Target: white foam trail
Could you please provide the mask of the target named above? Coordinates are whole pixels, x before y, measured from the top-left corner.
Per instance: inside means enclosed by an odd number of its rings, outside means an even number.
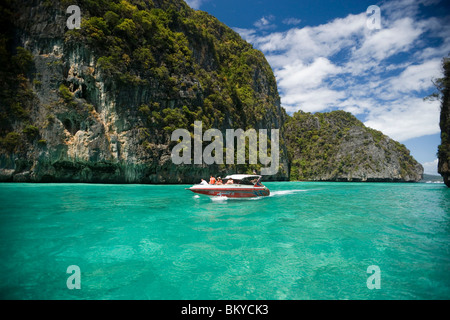
[[[211,197],[211,200],[214,201],[221,201],[228,200],[228,197],[224,196],[218,196],[214,197]]]
[[[199,198],[201,197],[198,195],[195,195],[192,197],[196,199]]]
[[[286,190],[278,191],[274,191],[270,193],[270,196],[280,195],[284,195],[296,193],[301,192],[306,192],[307,190],[300,189],[296,189],[294,190]]]
[[[246,200],[261,200],[265,198],[266,197],[254,197],[250,198],[243,198]]]
[[[254,201],[261,200],[267,197],[245,197],[229,198],[225,196],[217,196],[215,197],[211,197],[211,200],[216,201],[228,200],[229,201]]]

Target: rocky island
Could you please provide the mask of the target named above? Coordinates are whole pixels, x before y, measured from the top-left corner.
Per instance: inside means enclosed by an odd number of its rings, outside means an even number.
[[[402,144],[391,139],[379,131],[366,127],[355,117],[349,113],[342,111],[312,114],[299,111],[287,121],[284,129],[288,147],[291,168],[290,173],[291,179],[298,180],[323,181],[361,181],[384,182],[413,182],[422,180],[423,168],[410,154],[408,149]]]

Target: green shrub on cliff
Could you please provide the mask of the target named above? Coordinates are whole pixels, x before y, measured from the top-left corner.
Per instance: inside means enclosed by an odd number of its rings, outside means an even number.
[[[59,87],[59,93],[62,98],[67,102],[69,102],[73,100],[73,96],[72,94],[66,85],[62,84]]]
[[[35,126],[31,125],[28,125],[21,131],[30,138],[32,139],[36,137],[39,133],[39,129]]]
[[[0,138],[0,146],[1,146],[8,150],[8,151],[13,152],[16,147],[20,144],[20,134],[16,132],[9,132],[4,138]]]
[[[17,47],[16,50],[16,54],[12,57],[11,61],[12,59],[13,68],[20,73],[24,74],[28,71],[32,64],[33,57],[31,53],[27,50],[21,47]]]
[[[0,34],[0,62],[1,66],[0,71],[0,135],[5,135],[14,130],[14,126],[17,121],[27,121],[30,115],[29,109],[33,106],[33,92],[28,78],[33,66],[33,57],[31,53],[22,47],[15,47],[12,51],[11,49],[13,42],[10,34],[6,33],[6,30],[2,30],[5,34]],[[5,137],[9,150],[15,140],[10,137]],[[7,15],[4,19],[13,19]]]

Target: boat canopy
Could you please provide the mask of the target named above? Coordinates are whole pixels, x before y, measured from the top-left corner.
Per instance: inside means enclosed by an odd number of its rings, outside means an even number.
[[[223,179],[223,180],[227,180],[232,179],[235,184],[257,185],[258,184],[259,186],[259,182],[262,176],[260,175],[237,174],[232,174],[234,175],[229,175],[224,178]]]

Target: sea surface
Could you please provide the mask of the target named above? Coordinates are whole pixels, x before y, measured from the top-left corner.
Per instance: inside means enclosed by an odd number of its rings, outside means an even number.
[[[112,185],[90,184],[0,184],[0,299],[224,299],[450,299],[450,189],[441,184],[290,182],[265,183],[271,191],[271,196],[254,200],[218,200],[196,195],[185,189],[188,185]],[[81,289],[73,288],[78,283]]]

